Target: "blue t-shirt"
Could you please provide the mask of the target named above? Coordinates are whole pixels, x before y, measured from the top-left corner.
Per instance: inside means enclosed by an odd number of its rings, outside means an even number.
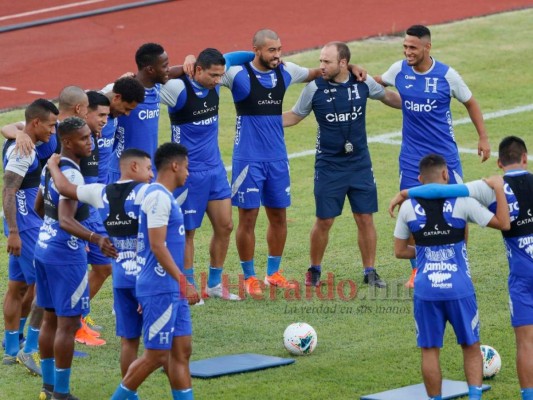
[[[258,99],[256,103],[252,105],[258,109],[278,105],[281,109],[274,114],[266,115],[238,115],[236,121],[236,131],[234,143],[233,160],[253,161],[257,162],[287,160],[287,154],[282,123],[281,108],[284,94],[289,85],[305,81],[309,74],[309,70],[290,63],[282,64],[275,69],[267,72],[263,72],[255,69],[250,62],[249,66],[262,87],[272,91],[266,91],[264,98]],[[230,88],[235,103],[243,102],[251,95],[252,79],[244,65],[230,67],[222,79],[221,84]],[[276,89],[282,92],[280,97],[272,95]],[[283,82],[278,82],[278,76],[282,76]]]
[[[426,73],[418,73],[404,60],[396,63],[381,77],[386,84],[395,86],[401,96],[403,120],[402,133],[402,143],[400,157],[419,159],[430,153],[437,153],[448,159],[459,159],[457,147],[455,140],[450,106],[451,98],[455,97],[463,103],[469,100],[472,94],[458,73],[447,65],[434,60],[431,68]]]
[[[165,187],[158,183],[153,183],[146,190],[141,206],[139,216],[139,231],[137,241],[137,263],[141,269],[137,279],[136,290],[136,296],[148,296],[166,293],[179,293],[179,283],[167,273],[165,269],[160,265],[151,250],[148,232],[150,228],[167,227],[167,231],[165,243],[176,265],[182,270],[183,268],[185,245],[185,231],[183,215],[179,206],[172,194]]]
[[[40,229],[35,251],[35,258],[44,263],[51,263],[68,266],[74,263],[78,264],[87,262],[86,242],[67,232],[60,227],[58,219],[46,214],[47,202],[52,205],[57,209],[59,205],[59,200],[67,199],[59,194],[53,183],[53,179],[46,180],[46,169],[44,169],[41,178],[41,184],[39,188],[43,195],[45,203],[45,216],[44,221]],[[78,166],[73,161],[63,157],[61,161],[65,160],[68,164],[64,166],[61,166],[61,170],[70,183],[77,185],[82,185],[84,181]],[[78,211],[87,206],[80,202],[77,203]]]
[[[158,145],[158,126],[160,111],[160,84],[156,84],[153,88],[145,88],[145,99],[143,103],[138,104],[136,108],[127,116],[125,115],[118,117],[118,121],[113,154],[112,153],[109,170],[118,174],[120,173],[119,160],[123,150],[133,148],[145,151],[153,158]],[[154,176],[156,175],[155,164],[153,166]]]
[[[107,184],[110,163],[115,141],[115,134],[117,129],[118,119],[110,115],[109,116],[106,125],[102,128],[101,137],[97,141],[99,153],[98,183]]]
[[[137,238],[138,231],[137,226],[140,204],[148,185],[129,181],[120,181],[114,184],[107,185],[99,184],[93,184],[78,186],[77,191],[77,196],[79,200],[92,206],[98,211],[99,217],[107,230],[110,238],[118,253],[118,257],[112,260],[113,288],[135,288],[136,278],[139,273],[140,269],[136,262]],[[108,186],[127,189],[128,191],[122,198],[117,195],[110,200],[107,194]],[[110,216],[111,207],[109,203],[113,203],[114,215]]]

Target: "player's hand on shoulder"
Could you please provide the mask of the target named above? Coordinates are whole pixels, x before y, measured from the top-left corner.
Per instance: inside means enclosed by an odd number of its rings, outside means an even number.
[[[487,178],[483,178],[483,181],[490,187],[494,190],[498,188],[503,188],[504,182],[503,177],[500,175],[495,175]]]
[[[366,80],[367,76],[367,70],[362,67],[358,65],[356,65],[350,64],[349,66],[352,73],[355,77],[358,82],[363,82]]]
[[[48,169],[57,169],[59,168],[59,164],[61,159],[61,155],[56,153],[55,153],[51,155],[47,162],[47,165]]]
[[[193,55],[187,55],[183,63],[183,72],[190,77],[193,77],[194,73],[194,65],[196,61],[196,57]]]
[[[391,217],[395,219],[395,216],[394,211],[396,207],[400,208],[401,204],[407,199],[406,193],[404,191],[400,191],[391,199],[388,210]]]
[[[15,153],[22,157],[26,157],[30,155],[35,148],[35,144],[32,141],[28,134],[24,133],[23,131],[19,131],[16,136],[15,149],[14,148]]]

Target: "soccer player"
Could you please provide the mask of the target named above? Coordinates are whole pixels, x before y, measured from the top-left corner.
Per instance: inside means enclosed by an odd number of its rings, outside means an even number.
[[[110,159],[108,183],[116,182],[120,174],[119,161],[120,155],[123,150],[130,148],[140,149],[153,156],[156,150],[158,142],[158,126],[160,110],[160,88],[169,78],[169,61],[167,53],[161,45],[154,43],[145,43],[136,51],[135,58],[138,70],[134,79],[138,80],[144,88],[144,101],[140,102],[131,114],[118,117],[114,149]]]
[[[69,399],[76,399],[70,392],[70,378],[75,334],[79,327],[81,315],[89,309],[89,295],[86,244],[96,242],[106,256],[116,257],[116,252],[109,239],[87,229],[80,223],[89,216],[88,206],[60,196],[48,174],[43,174],[35,205],[36,210],[45,217],[41,227],[35,249],[35,263],[37,282],[37,304],[45,309],[39,340],[43,385],[40,398]],[[91,141],[90,130],[83,119],[76,117],[69,117],[60,123],[58,127],[62,159],[60,166],[63,173],[71,182],[79,185],[84,183],[79,167],[80,158],[89,156],[91,149]]]
[[[510,269],[508,283],[510,299],[511,323],[515,332],[517,351],[516,366],[523,400],[533,400],[533,258],[530,251],[533,240],[533,220],[530,215],[533,208],[533,175],[527,171],[527,150],[525,142],[516,136],[510,136],[503,139],[499,145],[498,165],[504,172],[504,191],[509,205],[511,224],[511,229],[506,232],[502,232],[507,251],[507,255]],[[392,213],[396,205],[407,197],[435,198],[452,195],[471,196],[491,210],[495,210],[497,206],[496,194],[484,181],[479,180],[462,185],[447,185],[415,188],[399,193],[391,202],[389,210]]]
[[[434,400],[441,400],[442,378],[439,361],[439,353],[442,346],[445,326],[447,321],[453,326],[458,342],[462,347],[466,379],[469,387],[469,399],[474,400],[481,399],[482,371],[482,359],[479,342],[479,318],[474,289],[471,279],[465,239],[465,231],[468,220],[480,225],[508,231],[510,224],[508,206],[501,177],[487,181],[494,190],[497,201],[497,205],[495,214],[484,208],[475,200],[470,198],[450,198],[434,200],[411,199],[402,203],[394,233],[394,248],[396,257],[406,259],[416,258],[418,270],[415,278],[414,295],[414,314],[418,345],[421,349],[422,357],[422,374],[427,393]],[[421,184],[448,183],[449,174],[445,159],[441,155],[431,154],[421,159],[419,167]],[[411,233],[414,237],[416,247],[408,245]]]
[[[8,285],[3,310],[5,333],[5,353],[3,359],[3,365],[15,364],[17,360],[35,374],[41,374],[37,350],[37,345],[43,309],[35,306],[32,311],[32,319],[24,348],[19,350],[19,333],[23,296],[30,291],[29,297],[33,298],[35,282],[35,269],[33,264],[35,244],[43,218],[35,212],[34,205],[38,190],[41,172],[41,165],[35,150],[31,150],[30,155],[22,156],[14,152],[15,142],[12,138],[4,144],[3,151],[4,180],[3,195],[4,231],[7,236],[7,251],[9,255],[8,268]],[[25,123],[22,131],[31,138],[32,144],[39,142],[47,143],[55,132],[58,110],[54,104],[44,99],[37,99],[25,109]]]
[[[209,217],[213,230],[210,246],[210,262],[206,293],[209,297],[222,298],[232,300],[240,300],[239,296],[229,293],[228,289],[222,287],[221,278],[233,226],[231,211],[231,191],[218,145],[219,109],[219,84],[225,71],[226,59],[218,50],[209,47],[200,53],[195,63],[192,77],[183,76],[177,79],[171,79],[161,88],[161,101],[168,105],[172,134],[172,141],[183,144],[188,150],[189,166],[189,176],[184,186],[177,188],[174,194],[183,211],[186,234],[186,244],[184,272],[189,282],[194,283],[194,237],[196,229],[200,227],[205,213]],[[252,52],[244,56],[249,60]],[[237,53],[229,53],[230,58]]]
[[[143,337],[145,349],[143,355],[131,364],[124,378],[111,398],[115,400],[136,398],[136,390],[151,373],[163,365],[168,365],[167,372],[172,391],[172,399],[193,399],[192,385],[189,369],[189,360],[192,349],[191,336],[192,332],[189,305],[200,301],[194,285],[188,283],[182,272],[185,246],[185,231],[182,212],[172,193],[178,187],[185,183],[188,173],[187,149],[178,143],[165,143],[157,149],[154,160],[157,170],[156,182],[147,189],[141,205],[137,243],[137,263],[141,269],[137,279],[136,292],[143,314]]]
[[[123,115],[128,116],[139,104],[144,102],[145,96],[145,90],[143,86],[137,79],[130,77],[124,77],[107,86],[102,90],[110,103],[110,110],[106,125],[102,128],[101,137],[98,138],[99,160],[99,172],[98,183],[108,183],[109,175],[109,169],[115,141],[115,134],[117,130],[118,118]]]
[[[395,86],[401,96],[403,121],[402,132],[402,142],[399,159],[400,190],[418,186],[418,164],[422,157],[429,153],[438,153],[446,159],[451,183],[462,182],[463,173],[455,139],[450,104],[453,96],[465,106],[479,136],[478,152],[483,162],[490,157],[490,148],[481,110],[474,96],[461,77],[454,69],[436,60],[430,55],[431,45],[431,33],[427,27],[420,25],[412,25],[406,32],[403,44],[405,60],[396,62],[381,76],[375,77],[378,82],[388,86]],[[414,276],[416,272],[414,260],[410,260],[414,270],[406,286],[412,287]]]
[[[377,99],[392,107],[401,108],[401,102],[397,93],[385,89],[369,77],[363,82],[358,82],[348,69],[351,54],[347,44],[340,42],[330,42],[323,47],[320,54],[320,68],[322,76],[308,84],[302,92],[295,106],[290,111],[283,113],[283,127],[296,125],[313,111],[318,124],[318,131],[316,145],[315,182],[314,191],[316,207],[316,220],[310,235],[310,266],[306,274],[306,286],[316,286],[320,285],[321,264],[328,242],[330,230],[336,217],[341,215],[346,195],[350,202],[352,211],[358,230],[358,243],[364,270],[364,283],[381,288],[387,285],[377,274],[375,267],[377,236],[372,214],[378,211],[377,192],[367,140],[365,115],[367,98]]]
[[[281,63],[281,42],[279,37],[273,30],[263,29],[255,33],[253,40],[253,49],[255,56],[252,62],[230,67],[222,79],[221,84],[231,90],[237,113],[236,130],[232,162],[232,204],[239,209],[239,221],[236,233],[236,242],[241,264],[244,274],[246,292],[259,299],[262,295],[262,284],[256,277],[254,261],[255,249],[255,228],[260,206],[264,206],[268,221],[267,236],[268,252],[265,284],[294,289],[294,284],[288,281],[280,272],[281,259],[287,236],[286,208],[290,205],[290,188],[289,165],[282,124],[282,103],[287,87],[294,83],[311,81],[320,75],[319,69],[308,69],[289,62]]]
[[[113,184],[106,185],[99,183],[88,184],[77,186],[70,183],[63,175],[58,167],[59,157],[53,155],[48,163],[48,168],[56,186],[61,195],[90,205],[97,209],[107,232],[118,253],[118,258],[113,260],[113,280],[114,308],[116,316],[116,333],[121,339],[121,349],[120,364],[123,377],[129,366],[137,357],[142,325],[142,316],[138,311],[138,302],[135,295],[135,284],[139,269],[135,261],[138,227],[139,207],[148,183],[153,179],[152,167],[150,157],[147,153],[136,149],[127,149],[122,153],[120,162],[121,172],[120,180]]]

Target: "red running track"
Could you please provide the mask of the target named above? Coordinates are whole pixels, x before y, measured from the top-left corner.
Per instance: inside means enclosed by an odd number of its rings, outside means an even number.
[[[0,110],[27,104],[37,97],[55,98],[63,86],[74,84],[89,89],[98,89],[124,72],[135,70],[134,53],[142,43],[151,41],[161,43],[169,54],[172,64],[180,64],[186,54],[195,54],[206,47],[215,47],[223,52],[251,49],[251,37],[256,30],[267,27],[277,31],[280,35],[285,53],[318,47],[331,40],[349,41],[371,36],[397,33],[416,23],[431,25],[466,18],[533,6],[533,0],[450,0],[438,2],[405,0],[401,1],[377,0],[344,1],[333,6],[327,2],[315,0],[270,0],[266,2],[237,0],[181,0],[88,18],[59,23],[0,34]],[[23,2],[12,1],[2,5],[2,17],[27,11],[82,1],[78,0],[27,0]],[[0,26],[126,3],[124,0],[103,0],[83,8],[72,8],[56,13],[39,14],[22,19],[0,20]]]

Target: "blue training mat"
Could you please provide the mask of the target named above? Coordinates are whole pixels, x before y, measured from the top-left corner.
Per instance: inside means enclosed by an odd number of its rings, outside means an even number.
[[[360,400],[427,400],[428,396],[423,383],[419,384],[404,387],[373,394],[365,395],[360,398]],[[466,382],[461,381],[443,380],[442,385],[442,400],[454,399],[468,395],[468,386]],[[484,384],[482,386],[482,391],[490,390],[491,386]]]
[[[245,354],[239,354],[223,356],[190,362],[190,372],[192,377],[201,378],[210,378],[239,373],[255,371],[269,368],[291,364],[296,360],[289,358],[284,358],[258,354],[247,353]]]

